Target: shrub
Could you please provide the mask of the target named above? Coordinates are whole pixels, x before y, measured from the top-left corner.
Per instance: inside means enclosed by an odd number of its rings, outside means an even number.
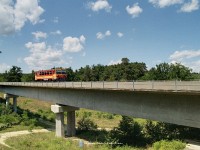
[[[131,118],[126,116],[122,116],[122,120],[120,122],[118,127],[113,129],[110,133],[111,139],[113,139],[113,141],[118,141],[120,143],[131,145],[135,145],[140,146],[144,144],[145,144],[144,134],[143,136],[142,131],[142,127],[136,122]]]
[[[32,128],[36,125],[37,121],[36,119],[30,118],[27,111],[24,111],[22,115],[22,120],[21,125],[28,126],[31,128],[28,130],[32,130]]]
[[[97,129],[97,125],[91,120],[89,118],[83,117],[77,122],[78,126],[78,130],[88,131],[89,130],[96,130]]]

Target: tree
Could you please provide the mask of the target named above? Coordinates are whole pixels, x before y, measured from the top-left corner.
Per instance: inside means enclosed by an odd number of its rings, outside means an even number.
[[[67,81],[73,81],[75,77],[75,73],[73,71],[71,67],[69,68],[67,68],[66,71],[67,77]]]
[[[126,116],[122,116],[122,120],[120,122],[118,127],[113,129],[110,134],[111,138],[115,139],[116,140],[121,143],[131,145],[143,145],[144,143],[144,135],[142,133],[142,127],[136,122],[131,118]]]
[[[95,65],[92,66],[91,71],[91,80],[94,81],[100,81],[103,73],[104,72],[104,68],[106,68],[102,65],[98,64],[98,65],[95,66]]]
[[[13,67],[8,71],[5,72],[4,77],[6,82],[21,82],[22,75],[22,71],[20,67],[15,66],[11,66]]]
[[[128,62],[131,61],[127,58],[123,58],[121,59],[122,63],[122,64],[126,65],[130,63]]]
[[[155,66],[157,67],[153,67],[152,70],[151,68],[147,75],[145,75],[145,78],[149,77],[149,80],[187,80],[192,78],[192,70],[187,67],[186,67],[183,65],[178,63],[174,64],[162,63],[159,64]]]
[[[35,73],[33,69],[32,72],[33,73],[23,74],[21,80],[23,82],[31,82],[35,81]]]

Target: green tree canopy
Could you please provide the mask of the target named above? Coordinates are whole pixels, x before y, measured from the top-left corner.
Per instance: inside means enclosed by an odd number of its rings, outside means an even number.
[[[20,67],[15,66],[11,66],[13,67],[8,71],[5,72],[4,77],[6,82],[21,82],[22,75],[22,71]]]
[[[152,79],[155,80],[175,80],[173,79],[182,80],[187,80],[192,78],[192,70],[179,63],[173,64],[163,63],[159,63],[161,64],[156,65],[156,67],[151,68],[149,72],[148,73],[148,77],[151,81]]]

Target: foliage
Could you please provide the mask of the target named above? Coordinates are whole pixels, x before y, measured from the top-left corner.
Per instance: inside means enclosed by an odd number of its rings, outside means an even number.
[[[156,67],[151,68],[149,72],[144,76],[146,77],[142,77],[148,80],[174,80],[172,79],[181,80],[187,80],[192,79],[192,70],[179,63],[173,64],[163,63],[159,63],[161,64],[156,65]]]
[[[130,145],[135,145],[140,146],[144,144],[145,142],[144,135],[142,133],[142,127],[136,122],[131,118],[126,116],[122,116],[122,120],[120,122],[118,127],[113,129],[110,133],[110,137],[115,141],[119,141],[117,142]]]
[[[161,140],[162,141],[155,142],[153,145],[153,150],[183,150],[185,148],[186,144],[181,142],[182,141],[174,141],[176,140],[171,141]]]
[[[35,74],[33,70],[32,73],[27,74],[23,74],[21,80],[23,82],[31,82],[35,80]]]
[[[8,106],[7,108],[5,104],[0,104],[0,122],[2,125],[1,124],[0,129],[3,129],[19,123],[20,121],[20,116],[17,114],[13,112],[12,111],[11,107]]]
[[[178,125],[161,122],[153,123],[153,122],[148,120],[145,125],[144,130],[145,137],[146,137],[148,142],[151,143],[162,140],[187,139],[200,139],[200,129],[196,128],[189,127]]]
[[[110,65],[103,65],[99,64],[90,66],[88,65],[79,69],[73,71],[71,67],[70,67],[66,69],[67,77],[67,81],[122,81],[143,80],[183,80],[200,79],[200,75],[197,73],[192,73],[191,69],[179,63],[173,64],[165,63],[161,63],[152,68],[148,71],[147,68],[146,64],[142,62],[132,62],[127,58],[122,58],[120,64]],[[34,81],[34,71],[31,72],[33,73],[27,74],[22,74],[21,68],[16,66],[13,66],[10,70],[5,72],[4,74],[0,74],[0,83],[1,81],[12,82],[21,82],[19,81],[27,82]]]
[[[16,114],[17,113],[13,112],[12,107],[8,106],[7,105],[7,108],[5,104],[0,104],[0,125],[1,123],[0,130],[1,130],[5,129],[14,125],[18,125],[21,124],[23,126],[29,126],[29,129],[32,130],[33,128],[33,127],[37,126],[39,122],[38,121],[36,115],[37,117],[37,114],[35,115],[31,113],[27,110],[23,111],[22,110],[18,108],[18,112],[20,113]]]
[[[74,74],[75,74],[74,80],[77,81],[103,81],[101,80],[108,81],[112,81],[116,80],[121,81],[134,80],[138,79],[143,76],[144,76],[145,72],[147,71],[145,63],[137,63],[139,62],[130,63],[128,58],[122,58],[122,63],[120,64],[115,65],[105,66],[99,64],[95,66],[94,64],[92,67],[88,66],[82,67],[80,69],[76,70]]]
[[[4,74],[0,74],[0,82],[4,82],[5,81],[4,76]]]
[[[73,71],[71,67],[70,67],[66,69],[67,79],[67,81],[73,81],[75,77],[75,73]]]
[[[170,124],[161,122],[153,123],[153,122],[148,120],[144,128],[144,131],[145,135],[148,139],[150,143],[152,143],[156,141],[159,141],[164,139],[169,140],[175,139],[179,139],[181,135],[180,136],[181,132],[180,134],[181,131],[179,126],[177,125]]]
[[[46,110],[39,109],[36,114],[38,114],[40,117],[41,118],[45,120],[52,121],[50,122],[55,122],[55,113],[53,113],[50,109]]]
[[[4,77],[6,82],[21,82],[22,72],[21,68],[16,66],[12,66],[12,68],[8,71],[5,72]]]
[[[77,122],[78,126],[78,130],[86,131],[91,130],[96,130],[97,129],[97,125],[92,121],[88,118],[84,117],[83,117]]]

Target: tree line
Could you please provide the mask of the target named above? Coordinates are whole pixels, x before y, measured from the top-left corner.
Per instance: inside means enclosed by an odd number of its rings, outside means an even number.
[[[122,81],[145,80],[187,80],[200,79],[200,74],[192,72],[192,69],[189,68],[179,63],[173,64],[165,63],[161,63],[152,68],[148,70],[146,64],[142,62],[132,62],[127,58],[122,58],[120,64],[110,65],[103,65],[99,64],[90,66],[88,65],[74,71],[71,67],[65,69],[68,76],[66,81]],[[4,73],[0,74],[0,81],[9,82],[27,82],[34,81],[34,71],[31,73],[26,74],[22,72],[21,68],[16,66],[12,66],[12,68]]]

